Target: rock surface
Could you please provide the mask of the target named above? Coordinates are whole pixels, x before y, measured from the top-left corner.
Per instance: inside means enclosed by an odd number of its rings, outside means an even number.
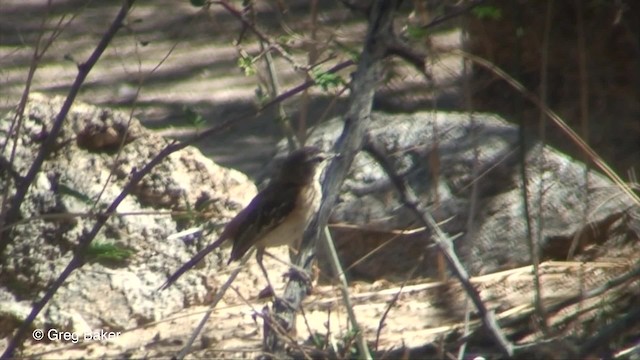
[[[195,148],[190,147],[172,154],[149,173],[118,208],[118,215],[112,216],[92,244],[96,256],[88,258],[88,263],[75,271],[54,297],[35,325],[78,331],[101,328],[120,330],[142,325],[162,318],[186,305],[202,303],[205,292],[202,279],[207,269],[188,272],[176,287],[162,296],[157,296],[157,289],[167,275],[188,259],[211,238],[205,237],[186,243],[178,239],[167,239],[170,235],[194,225],[202,225],[206,228],[225,222],[255,195],[255,187],[242,173],[220,167],[205,157]],[[31,310],[31,301],[40,297],[68,264],[79,238],[93,226],[95,214],[106,207],[119,194],[129,178],[130,173],[142,167],[170,142],[152,133],[126,114],[77,102],[68,115],[58,139],[56,152],[48,157],[33,183],[21,208],[22,222],[15,227],[11,242],[0,260],[0,323],[14,325],[3,328],[0,337],[5,336]],[[25,174],[64,99],[60,97],[49,98],[34,93],[28,103],[19,135],[2,139],[4,160],[9,160],[12,147],[17,141],[13,169],[19,174]],[[113,246],[132,255],[123,261],[97,257],[105,252],[99,246]],[[207,218],[198,220],[192,212],[205,198],[209,207]],[[0,128],[6,134],[13,120],[11,114],[2,120]],[[1,186],[3,191],[9,179],[5,174]],[[15,185],[10,185],[9,194],[15,191]]]
[[[383,147],[394,163],[397,173],[405,175],[424,206],[428,207],[443,229],[451,236],[459,236],[454,242],[458,255],[470,273],[478,275],[530,264],[530,258],[524,202],[517,127],[494,115],[435,112],[420,112],[411,115],[375,113],[368,136]],[[540,244],[542,260],[566,260],[571,253],[587,256],[586,250],[601,246],[606,241],[628,241],[634,236],[616,232],[619,227],[638,226],[638,220],[632,217],[632,202],[605,177],[581,163],[551,148],[532,142],[526,148],[526,175],[531,237]],[[380,166],[367,153],[360,153],[356,158],[332,215],[332,233],[345,268],[349,268],[353,279],[372,281],[383,278],[396,281],[438,275],[436,252],[429,231],[413,231],[410,235],[401,232],[419,227],[413,214],[402,205],[395,189]],[[342,130],[342,121],[335,119],[315,129],[308,142],[328,149]]]

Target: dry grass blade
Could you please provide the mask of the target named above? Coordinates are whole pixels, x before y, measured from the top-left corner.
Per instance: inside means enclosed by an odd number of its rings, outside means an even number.
[[[461,50],[455,50],[454,52],[472,61],[494,73],[497,76],[505,81],[529,100],[537,106],[581,149],[597,167],[607,175],[636,205],[640,205],[640,198],[633,191],[628,184],[624,182],[598,154],[572,129],[553,111],[549,108],[534,94],[528,90],[519,82],[504,71],[485,59],[479,57]]]

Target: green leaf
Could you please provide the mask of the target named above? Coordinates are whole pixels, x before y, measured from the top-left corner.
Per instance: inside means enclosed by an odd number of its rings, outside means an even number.
[[[190,0],[191,5],[195,7],[201,7],[205,5],[206,1],[207,0]]]
[[[238,66],[242,69],[245,74],[245,76],[250,76],[255,74],[256,73],[253,56],[245,55],[243,54],[238,60]]]
[[[104,264],[122,264],[135,253],[133,250],[127,249],[111,243],[101,242],[95,242],[90,245],[85,254],[87,262],[88,261],[96,262]]]
[[[201,114],[192,108],[185,105],[182,109],[187,122],[194,126],[199,127],[203,125],[205,121]]]
[[[340,85],[347,84],[342,77],[334,73],[325,72],[315,68],[312,72],[312,76],[316,84],[321,87],[325,92],[330,88],[334,88]]]
[[[495,20],[500,20],[502,17],[502,12],[500,8],[494,6],[488,5],[479,5],[472,8],[472,12],[476,17],[480,19]]]
[[[406,33],[409,38],[417,40],[425,38],[429,33],[430,32],[426,29],[421,27],[409,24],[406,29]]]
[[[86,204],[92,204],[92,201],[90,197],[76,190],[71,188],[65,184],[59,183],[58,186],[58,190],[60,194],[67,195],[75,198],[81,201]]]

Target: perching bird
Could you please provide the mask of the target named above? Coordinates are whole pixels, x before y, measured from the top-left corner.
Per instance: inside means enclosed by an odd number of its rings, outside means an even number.
[[[266,188],[258,193],[247,206],[234,217],[225,227],[219,239],[209,245],[180,267],[159,289],[165,289],[175,282],[182,274],[194,266],[208,254],[227,240],[232,241],[233,245],[228,264],[235,260],[239,260],[254,245],[257,250],[256,259],[270,287],[271,286],[267,272],[262,262],[265,248],[286,245],[292,245],[297,248],[308,225],[319,208],[322,198],[320,176],[329,159],[334,157],[315,147],[305,147],[291,153],[284,161],[279,174]]]

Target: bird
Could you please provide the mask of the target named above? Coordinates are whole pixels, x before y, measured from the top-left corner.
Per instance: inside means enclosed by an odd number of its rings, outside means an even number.
[[[287,245],[297,248],[307,227],[319,209],[322,199],[322,192],[320,177],[329,160],[337,155],[324,152],[317,147],[309,146],[294,151],[284,160],[277,176],[261,191],[226,225],[218,239],[204,248],[172,274],[159,289],[164,290],[170,286],[185,272],[194,266],[212,251],[227,241],[232,241],[232,249],[227,265],[242,258],[252,247],[256,248],[256,259],[265,277],[271,291],[273,291],[268,275],[262,261],[266,248]]]

